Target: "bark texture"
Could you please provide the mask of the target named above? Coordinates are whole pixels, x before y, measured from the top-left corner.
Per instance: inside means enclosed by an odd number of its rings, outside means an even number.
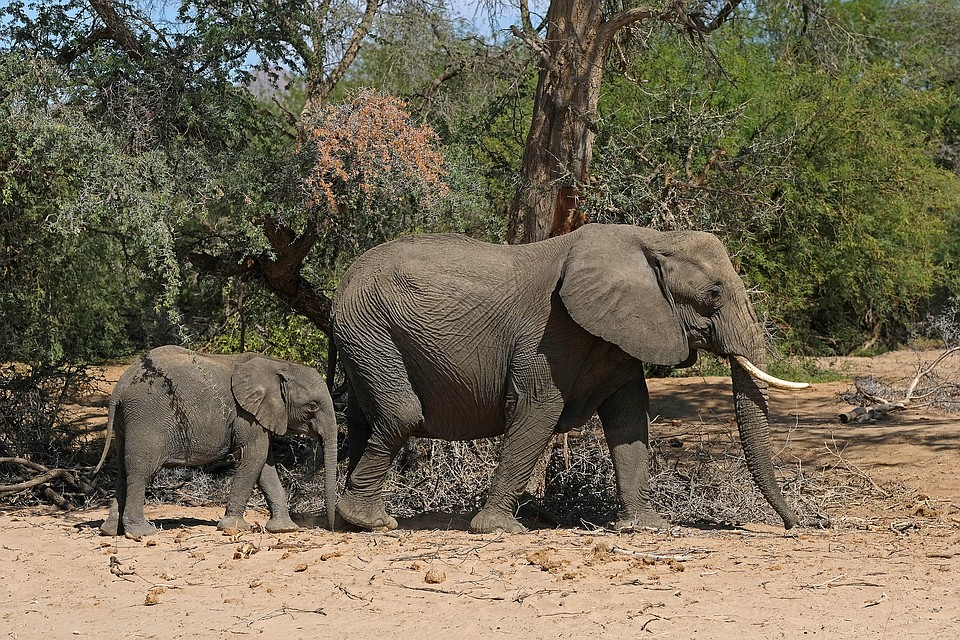
[[[582,205],[582,188],[589,180],[601,83],[607,53],[619,31],[641,21],[656,20],[686,31],[693,42],[700,44],[703,35],[716,29],[731,16],[739,0],[725,3],[712,18],[699,12],[687,13],[683,2],[666,2],[659,8],[638,6],[607,14],[601,0],[552,0],[547,11],[545,36],[541,37],[531,22],[526,0],[521,0],[521,26],[512,27],[513,33],[530,47],[539,58],[539,75],[532,120],[522,160],[520,185],[508,213],[507,241],[512,244],[537,241],[570,232],[589,221]]]

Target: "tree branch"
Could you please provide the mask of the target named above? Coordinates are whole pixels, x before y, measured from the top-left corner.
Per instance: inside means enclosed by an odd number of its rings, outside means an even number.
[[[598,32],[597,39],[598,43],[603,43],[604,47],[609,45],[617,31],[637,22],[656,17],[663,18],[665,14],[659,14],[652,9],[643,7],[636,7],[625,10],[613,15],[603,22]]]
[[[729,17],[733,15],[733,13],[741,3],[741,0],[736,0],[726,3],[724,7],[720,10],[711,22],[705,26],[705,32],[711,32],[717,29],[726,22]]]
[[[520,0],[519,7],[520,10],[521,24],[523,32],[531,37],[535,38],[537,37],[537,33],[532,24],[528,0]]]
[[[90,5],[104,23],[106,31],[105,37],[117,43],[124,51],[129,58],[135,61],[142,61],[145,55],[145,50],[142,44],[117,11],[112,0],[89,0]]]
[[[304,261],[318,240],[316,222],[310,218],[304,232],[300,235],[277,219],[271,218],[262,222],[262,229],[272,248],[274,257],[265,254],[250,256],[235,253],[225,256],[214,256],[203,253],[193,253],[188,256],[189,261],[200,271],[220,277],[235,277],[260,283],[272,292],[292,309],[304,315],[324,331],[329,331],[332,300],[301,274]]]
[[[345,50],[343,55],[332,71],[328,75],[319,90],[320,95],[308,97],[308,104],[315,100],[317,104],[328,96],[343,77],[355,59],[362,43],[371,30],[374,19],[380,7],[380,0],[367,0],[366,8],[363,16],[357,25]]]
[[[19,492],[28,489],[44,484],[56,478],[61,478],[67,481],[71,485],[75,487],[79,487],[79,482],[69,470],[57,468],[52,469],[24,458],[16,457],[4,457],[0,459],[0,464],[15,464],[41,472],[41,475],[35,477],[30,480],[10,485],[0,485],[0,495]]]
[[[936,390],[916,395],[917,388],[921,381],[932,373],[937,366],[945,359],[953,354],[960,353],[960,346],[955,346],[947,349],[928,365],[924,363],[918,364],[916,374],[908,385],[904,394],[904,399],[898,402],[894,402],[878,395],[865,388],[866,384],[862,384],[860,378],[854,380],[854,384],[859,394],[874,404],[867,406],[859,406],[837,416],[842,423],[854,422],[863,423],[875,420],[892,411],[911,408],[917,401],[934,394]]]

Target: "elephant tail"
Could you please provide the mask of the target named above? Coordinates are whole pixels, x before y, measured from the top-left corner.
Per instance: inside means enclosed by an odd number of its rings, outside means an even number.
[[[111,443],[114,427],[118,402],[118,398],[115,396],[110,399],[108,414],[108,418],[107,422],[103,448],[99,461],[93,470],[93,475],[97,474],[102,467],[107,457]]]
[[[332,395],[335,381],[335,375],[337,360],[337,350],[334,341],[334,328],[331,320],[330,328],[328,334],[328,351],[326,376],[326,380],[328,392]]]

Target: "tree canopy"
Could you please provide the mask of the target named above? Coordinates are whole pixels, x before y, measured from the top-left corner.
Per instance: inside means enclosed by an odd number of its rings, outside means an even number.
[[[956,263],[960,245],[960,48],[955,39],[960,7],[948,0],[824,0],[820,2],[623,4],[553,0],[542,17],[524,1],[497,14],[502,31],[459,19],[434,3],[191,0],[175,3],[141,3],[110,0],[52,0],[8,3],[0,28],[0,360],[92,362],[174,339],[225,349],[253,348],[316,363],[323,356],[330,295],[344,269],[363,250],[398,235],[424,231],[457,231],[492,240],[516,239],[516,224],[537,207],[517,208],[527,195],[552,192],[577,206],[544,205],[549,217],[561,210],[559,233],[583,222],[615,222],[715,231],[726,241],[776,333],[795,352],[840,352],[903,340],[925,315],[958,292]],[[601,32],[593,57],[566,59],[586,35],[560,29],[580,12]],[[558,88],[572,80],[562,73],[589,59],[591,92],[572,105]],[[553,137],[534,133],[545,111],[577,115]]]

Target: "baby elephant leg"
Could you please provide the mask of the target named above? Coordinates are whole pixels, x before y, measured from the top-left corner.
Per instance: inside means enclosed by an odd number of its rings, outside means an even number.
[[[217,528],[227,533],[235,533],[248,530],[250,526],[243,517],[253,488],[261,474],[268,458],[269,448],[269,441],[265,432],[262,437],[253,442],[247,443],[243,448],[242,457],[234,476],[224,516],[218,523]]]
[[[261,471],[258,483],[266,498],[272,516],[265,525],[266,530],[273,533],[297,531],[298,527],[290,517],[286,494],[279,478],[274,461],[272,447],[268,454],[267,460]]]
[[[123,534],[128,538],[135,539],[156,534],[158,530],[153,524],[146,519],[144,514],[145,492],[147,482],[156,470],[139,469],[128,460],[127,462],[126,489],[125,498],[122,509],[122,522]]]
[[[100,531],[102,535],[115,536],[122,533],[121,516],[126,500],[126,469],[123,461],[122,448],[118,447],[121,452],[117,457],[118,473],[115,485],[115,495],[111,502],[109,513],[105,521],[101,524]]]

